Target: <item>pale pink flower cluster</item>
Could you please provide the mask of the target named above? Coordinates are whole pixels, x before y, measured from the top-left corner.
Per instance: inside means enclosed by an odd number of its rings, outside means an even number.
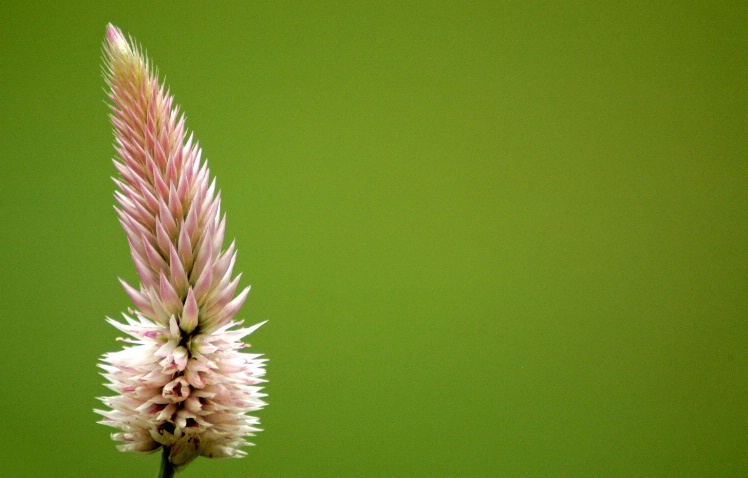
[[[261,388],[265,360],[258,355],[239,351],[247,346],[241,340],[261,325],[236,329],[242,323],[233,321],[249,291],[248,287],[234,297],[241,274],[231,279],[236,256],[234,244],[222,251],[226,221],[220,210],[220,198],[198,145],[185,138],[185,120],[139,49],[115,27],[108,24],[104,46],[106,80],[109,87],[117,157],[114,163],[121,176],[114,180],[119,189],[115,194],[119,219],[126,233],[140,281],[139,288],[121,282],[137,308],[124,315],[125,324],[108,318],[111,324],[129,336],[125,349],[104,355],[100,365],[114,395],[100,399],[111,410],[96,410],[105,418],[100,422],[121,430],[111,435],[122,451],[148,452],[168,446],[170,463],[178,469],[197,457],[239,457],[247,454],[240,448],[249,445],[244,438],[258,431],[258,419],[246,414],[263,408]]]

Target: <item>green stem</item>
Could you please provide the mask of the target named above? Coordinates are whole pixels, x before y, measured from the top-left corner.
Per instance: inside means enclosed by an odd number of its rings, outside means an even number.
[[[163,451],[160,470],[159,473],[158,478],[173,478],[175,470],[169,460],[170,451],[170,447],[163,446]]]

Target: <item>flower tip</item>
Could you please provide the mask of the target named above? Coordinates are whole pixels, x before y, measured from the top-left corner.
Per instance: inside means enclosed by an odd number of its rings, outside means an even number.
[[[115,26],[111,23],[108,23],[106,27],[106,35],[110,48],[115,51],[125,52],[129,51],[129,47],[127,42],[121,30]]]

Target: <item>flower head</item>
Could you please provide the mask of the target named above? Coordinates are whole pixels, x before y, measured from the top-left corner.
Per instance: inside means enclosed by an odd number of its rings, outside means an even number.
[[[234,242],[223,251],[225,219],[220,210],[220,198],[198,145],[185,136],[185,119],[137,46],[110,23],[104,45],[104,72],[108,86],[116,154],[114,164],[118,172],[115,208],[128,239],[140,283],[138,288],[121,281],[136,308],[124,316],[125,323],[107,319],[112,325],[130,337],[121,340],[130,344],[119,351],[105,354],[100,365],[108,387],[117,395],[99,398],[110,410],[95,410],[105,418],[100,422],[121,430],[111,435],[122,451],[150,452],[167,446],[169,460],[176,469],[184,466],[196,457],[239,457],[247,454],[240,448],[248,445],[244,438],[258,431],[258,419],[246,414],[264,407],[261,390],[265,358],[240,351],[248,346],[241,341],[258,327],[237,328],[241,323],[233,320],[249,293],[249,286],[234,296],[241,275],[231,278],[236,255]]]

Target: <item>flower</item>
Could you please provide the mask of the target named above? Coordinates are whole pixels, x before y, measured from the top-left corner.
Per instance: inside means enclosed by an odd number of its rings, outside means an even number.
[[[241,352],[247,346],[241,340],[263,324],[237,329],[242,322],[232,321],[249,293],[249,286],[234,297],[241,274],[231,278],[236,256],[235,243],[222,251],[226,219],[220,210],[220,198],[197,143],[193,144],[192,135],[185,142],[185,119],[133,40],[128,42],[120,30],[109,23],[104,44],[104,75],[110,88],[111,120],[114,128],[116,156],[114,164],[120,175],[116,180],[116,211],[127,236],[140,283],[137,288],[120,281],[137,308],[124,315],[124,323],[107,318],[108,322],[127,335],[125,349],[103,355],[100,365],[114,395],[99,398],[110,410],[95,410],[105,418],[99,422],[121,430],[111,435],[121,451],[148,452],[165,447],[170,464],[178,470],[199,455],[214,458],[244,456],[245,437],[256,433],[259,419],[246,414],[263,408],[261,388],[265,360],[260,355]]]

